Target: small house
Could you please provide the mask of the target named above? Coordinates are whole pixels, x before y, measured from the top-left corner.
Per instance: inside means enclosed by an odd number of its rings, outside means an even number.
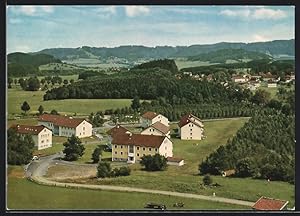
[[[183,166],[184,164],[184,160],[183,158],[169,157],[167,159],[167,163],[168,165]]]
[[[169,126],[169,122],[168,118],[167,118],[161,114],[154,112],[150,112],[150,111],[143,114],[140,119],[141,126],[142,128],[146,128],[153,124],[157,122],[159,122],[165,125],[165,126]]]
[[[257,210],[267,210],[276,211],[283,210],[287,210],[287,204],[290,202],[283,200],[275,199],[262,196],[257,201],[252,207],[252,209]]]

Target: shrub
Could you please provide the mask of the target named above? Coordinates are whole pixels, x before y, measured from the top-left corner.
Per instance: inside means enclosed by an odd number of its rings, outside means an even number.
[[[112,173],[110,163],[106,162],[101,162],[103,161],[99,162],[97,169],[97,177],[103,178],[108,177],[110,177]]]
[[[143,156],[141,159],[140,164],[144,166],[145,166],[145,170],[150,171],[158,171],[165,170],[167,166],[167,160],[164,156],[157,154],[153,155],[155,156],[147,155]]]
[[[213,181],[210,175],[205,175],[203,178],[203,184],[206,185],[211,185]]]

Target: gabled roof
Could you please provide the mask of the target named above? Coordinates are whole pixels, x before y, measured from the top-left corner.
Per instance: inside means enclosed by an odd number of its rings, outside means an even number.
[[[172,162],[180,162],[184,159],[183,158],[169,157],[167,157],[167,161]]]
[[[288,201],[287,201],[276,199],[265,197],[262,196],[252,207],[253,209],[260,210],[282,210],[288,203]]]
[[[112,136],[118,133],[125,134],[128,130],[129,132],[129,130],[125,128],[120,125],[116,125],[116,126],[112,128],[106,132],[108,135]]]
[[[159,122],[155,122],[155,123],[151,125],[147,128],[144,130],[146,130],[151,127],[152,127],[158,130],[164,134],[167,134],[169,131],[170,130],[169,127]]]
[[[73,128],[75,128],[85,120],[86,119],[74,118],[66,116],[56,115],[48,114],[44,114],[40,116],[39,117],[38,121],[50,122],[54,124],[55,125],[59,126],[63,126]]]
[[[129,145],[147,147],[151,147],[158,148],[163,142],[166,137],[164,136],[147,135],[127,133],[123,134],[117,133],[113,138],[111,143],[115,145]]]
[[[144,118],[151,120],[157,116],[159,115],[159,113],[153,112],[148,111],[148,112],[145,113],[141,116]]]
[[[191,114],[186,114],[188,115],[183,116],[178,124],[180,128],[191,122],[196,125],[200,127],[203,127],[196,122],[191,119],[192,118],[194,118],[198,120],[199,121],[201,121],[199,118]]]
[[[42,125],[36,126],[26,125],[22,125],[16,124],[18,125],[14,125],[10,127],[16,129],[17,133],[25,134],[29,134],[38,135],[43,129],[47,128],[49,130],[48,128]]]

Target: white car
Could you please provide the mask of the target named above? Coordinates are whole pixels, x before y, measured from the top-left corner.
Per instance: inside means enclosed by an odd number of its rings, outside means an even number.
[[[39,157],[35,155],[34,157],[33,155],[32,161],[40,159],[39,158]]]

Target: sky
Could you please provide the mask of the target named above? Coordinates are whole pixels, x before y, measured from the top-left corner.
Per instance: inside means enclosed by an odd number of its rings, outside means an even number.
[[[187,46],[195,44],[211,44],[221,42],[246,42],[244,43],[267,41],[282,39],[294,39],[295,31],[295,6],[184,6],[128,6],[124,5],[112,6],[44,6],[7,6],[7,52],[33,52],[48,48],[74,48],[83,46],[102,47],[115,47],[123,45],[141,45],[153,47],[158,46]]]

